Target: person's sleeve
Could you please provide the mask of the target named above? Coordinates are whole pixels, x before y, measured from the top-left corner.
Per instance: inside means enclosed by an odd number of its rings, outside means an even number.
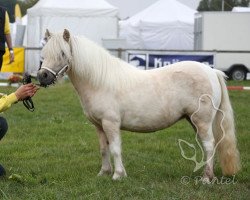
[[[15,93],[11,93],[10,95],[3,96],[0,100],[0,112],[2,112],[6,110],[11,107],[12,104],[18,101],[17,97],[16,97]]]
[[[7,12],[5,12],[5,20],[4,33],[6,35],[12,33],[10,31],[10,27],[9,16]]]

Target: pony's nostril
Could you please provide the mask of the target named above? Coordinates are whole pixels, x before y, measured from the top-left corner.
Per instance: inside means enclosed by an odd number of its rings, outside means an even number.
[[[43,74],[43,78],[47,78],[48,76],[48,75],[45,71]]]

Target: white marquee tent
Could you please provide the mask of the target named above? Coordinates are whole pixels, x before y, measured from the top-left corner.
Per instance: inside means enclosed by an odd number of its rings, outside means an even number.
[[[232,10],[232,12],[250,12],[250,7],[234,7]]]
[[[77,35],[83,35],[92,40],[102,45],[102,38],[117,38],[118,32],[118,9],[104,0],[40,0],[33,7],[27,10],[28,21],[27,26],[27,45],[28,49],[34,47],[40,47],[40,42],[44,34],[46,29],[48,29],[52,32],[62,32],[65,28],[69,30],[72,34]],[[31,73],[35,73],[39,66],[39,59],[40,51],[28,50],[26,53],[26,70]]]
[[[120,37],[126,39],[128,48],[139,49],[153,49],[176,50],[193,50],[194,15],[196,11],[190,8],[176,0],[160,0],[155,3],[132,17],[126,20],[120,22]]]

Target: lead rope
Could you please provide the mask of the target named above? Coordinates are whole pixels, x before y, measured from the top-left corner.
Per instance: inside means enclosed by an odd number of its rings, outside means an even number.
[[[33,102],[31,98],[32,97],[28,97],[23,100],[23,104],[29,111],[33,112],[35,110]],[[23,79],[23,85],[30,83],[31,83],[31,75],[30,75],[27,73],[25,73]]]

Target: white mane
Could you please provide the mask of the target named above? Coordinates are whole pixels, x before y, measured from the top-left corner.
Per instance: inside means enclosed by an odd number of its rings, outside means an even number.
[[[84,77],[85,81],[86,79],[95,87],[104,87],[108,89],[123,88],[131,87],[135,83],[141,80],[142,76],[138,75],[139,74],[146,73],[142,71],[137,69],[133,66],[111,55],[108,51],[89,40],[84,37],[72,36],[70,38],[70,42],[72,54],[72,59],[71,56],[70,47],[69,49],[67,42],[63,40],[62,34],[53,35],[52,46],[54,48],[48,48],[48,56],[57,57],[58,59],[58,54],[53,53],[53,49],[61,49],[71,61],[72,65],[72,71],[75,76],[79,76]]]
[[[122,87],[126,87],[131,86],[132,83],[139,80],[138,75],[141,71],[137,69],[133,66],[111,55],[108,51],[89,40],[83,37],[72,37],[71,41],[75,71],[78,74],[80,74],[87,78],[93,85],[97,87],[102,86],[107,88]]]

